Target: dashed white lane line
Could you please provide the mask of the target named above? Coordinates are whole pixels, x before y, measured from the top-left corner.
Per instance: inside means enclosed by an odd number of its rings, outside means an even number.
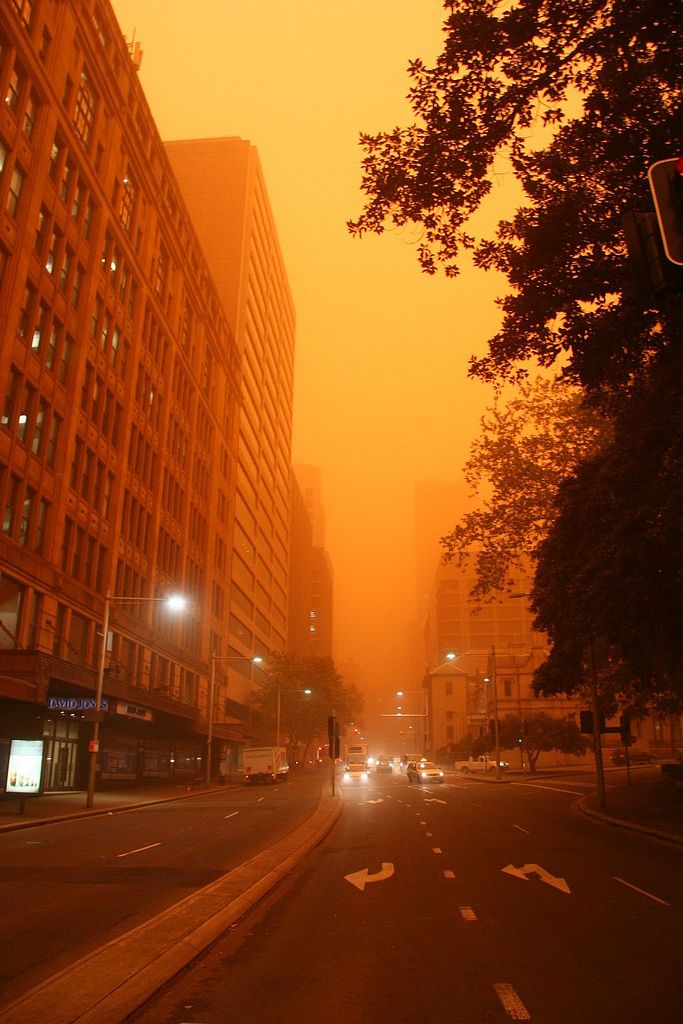
[[[117,855],[119,859],[140,852],[160,846],[161,844],[160,842],[152,844]]]
[[[431,851],[435,854],[442,854],[442,849],[438,847],[434,847]]]
[[[671,906],[670,903],[616,876],[611,876],[617,881],[629,888],[665,906]]]
[[[462,917],[466,921],[476,921],[477,919],[476,915],[471,907],[462,906],[464,907],[459,907],[459,911]]]
[[[423,820],[422,819],[419,823],[420,825],[425,826],[426,826],[427,822]]]
[[[224,817],[224,821],[239,814],[239,811],[234,811],[236,812],[232,812]]]
[[[455,877],[455,872],[450,869],[444,869],[443,874],[446,879],[454,879]]]
[[[523,832],[526,834],[530,834],[529,831],[519,825],[513,824],[513,827],[518,830]]]
[[[425,835],[428,837],[433,837],[433,833],[429,832],[428,831]]]
[[[515,1020],[527,1021],[531,1020],[529,1013],[512,986],[508,984],[500,983],[493,986],[496,993],[510,1019]]]

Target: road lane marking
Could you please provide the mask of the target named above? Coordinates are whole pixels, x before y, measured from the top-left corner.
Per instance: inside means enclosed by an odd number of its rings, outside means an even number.
[[[554,792],[562,793],[579,796],[584,794],[582,790],[570,790],[552,786],[545,786],[538,784],[513,782],[512,785],[527,788],[533,788],[546,790]]]
[[[476,921],[477,919],[476,915],[471,907],[462,906],[464,907],[459,907],[459,911],[463,919],[467,921]]]
[[[258,798],[257,802],[261,802],[265,800],[265,797],[261,796],[263,797]]]
[[[512,986],[508,984],[499,983],[493,986],[496,993],[506,1012],[511,1019],[516,1020],[527,1021],[531,1020],[529,1013]]]
[[[226,820],[239,814],[239,811],[235,811],[225,816],[224,820]]]
[[[433,833],[431,832],[427,832],[426,835],[428,837],[433,837]]]
[[[158,842],[153,844],[122,853],[118,855],[117,854],[118,858],[122,858],[140,852],[160,846],[162,842]]]
[[[366,884],[385,880],[393,876],[394,872],[394,867],[392,863],[384,863],[383,861],[381,870],[373,874],[369,874],[368,868],[366,868],[343,877],[361,891],[364,891]]]
[[[426,821],[422,820],[418,823],[421,825],[424,826],[428,823]]]
[[[547,871],[536,864],[526,864],[518,868],[511,864],[502,869],[503,872],[527,881],[529,880],[529,875],[534,874],[543,882],[569,895],[571,890],[564,878],[553,876]]]
[[[666,906],[671,906],[670,903],[622,879],[616,876],[611,876],[617,881],[635,891],[642,894],[659,903]]]
[[[445,878],[450,879],[454,879],[455,877],[455,873],[450,869],[444,869],[443,874]]]
[[[530,834],[529,831],[518,825],[514,824],[513,823],[513,828],[517,829],[527,834]]]
[[[442,854],[442,849],[438,847],[434,847],[431,851],[435,854]]]
[[[423,803],[437,803],[445,805],[447,805],[447,801],[437,798],[425,798]]]

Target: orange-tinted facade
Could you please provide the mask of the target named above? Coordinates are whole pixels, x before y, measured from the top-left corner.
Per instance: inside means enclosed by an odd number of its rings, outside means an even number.
[[[228,637],[239,445],[240,351],[138,80],[135,64],[107,2],[12,0],[0,8],[0,358],[0,783],[8,738],[44,736],[48,788],[82,786],[90,726],[84,718],[94,695],[105,595],[112,596],[104,685],[106,712],[101,731],[100,783],[139,779],[183,778],[203,774],[212,658],[251,655],[255,646]],[[227,695],[225,673],[219,670],[213,724],[216,749],[236,755],[248,729],[244,692]],[[176,590],[190,598],[189,611],[171,618],[160,599]],[[277,633],[285,637],[286,599],[278,592]],[[288,452],[289,436],[272,439]]]

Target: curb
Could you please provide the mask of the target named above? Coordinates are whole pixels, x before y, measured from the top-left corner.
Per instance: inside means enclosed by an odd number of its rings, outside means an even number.
[[[324,839],[341,814],[342,802],[339,797],[324,796],[310,819],[289,836],[147,922],[100,948],[48,979],[0,1010],[1,1024],[114,1024],[124,1020],[251,908]]]
[[[683,836],[675,835],[656,828],[612,817],[598,810],[586,806],[586,797],[581,797],[572,804],[579,812],[592,819],[606,825],[634,832],[676,845],[683,846]]]

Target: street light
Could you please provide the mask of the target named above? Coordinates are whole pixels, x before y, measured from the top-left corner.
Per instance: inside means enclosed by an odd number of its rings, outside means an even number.
[[[427,689],[424,686],[422,690],[408,690],[410,691],[399,690],[395,691],[395,695],[401,698],[407,694],[422,694],[424,698],[424,712],[420,714],[413,714],[406,716],[401,707],[398,708],[396,717],[420,717],[424,718],[423,740],[423,753],[426,754],[429,744],[428,701]]]
[[[249,656],[219,656],[212,652],[211,659],[211,668],[209,696],[207,735],[206,770],[206,785],[210,787],[211,771],[211,762],[214,716],[214,712],[216,673],[216,663],[219,661],[223,662],[238,661],[248,661],[253,664],[257,665],[263,663],[263,658],[259,656],[247,657]]]
[[[279,765],[280,725],[281,727],[281,682],[278,678],[277,685],[277,701],[276,724],[276,756],[277,762]],[[302,693],[307,696],[310,696],[313,692],[311,688],[307,688],[303,689],[287,691],[289,692],[298,693]]]
[[[178,593],[164,597],[128,597],[120,595],[106,595],[105,600],[101,641],[98,665],[95,707],[92,737],[89,746],[89,754],[88,775],[86,793],[86,808],[92,808],[94,801],[94,794],[97,756],[99,752],[100,717],[101,713],[107,641],[109,629],[110,608],[112,604],[132,604],[162,602],[173,612],[184,610],[187,605],[187,599]]]

